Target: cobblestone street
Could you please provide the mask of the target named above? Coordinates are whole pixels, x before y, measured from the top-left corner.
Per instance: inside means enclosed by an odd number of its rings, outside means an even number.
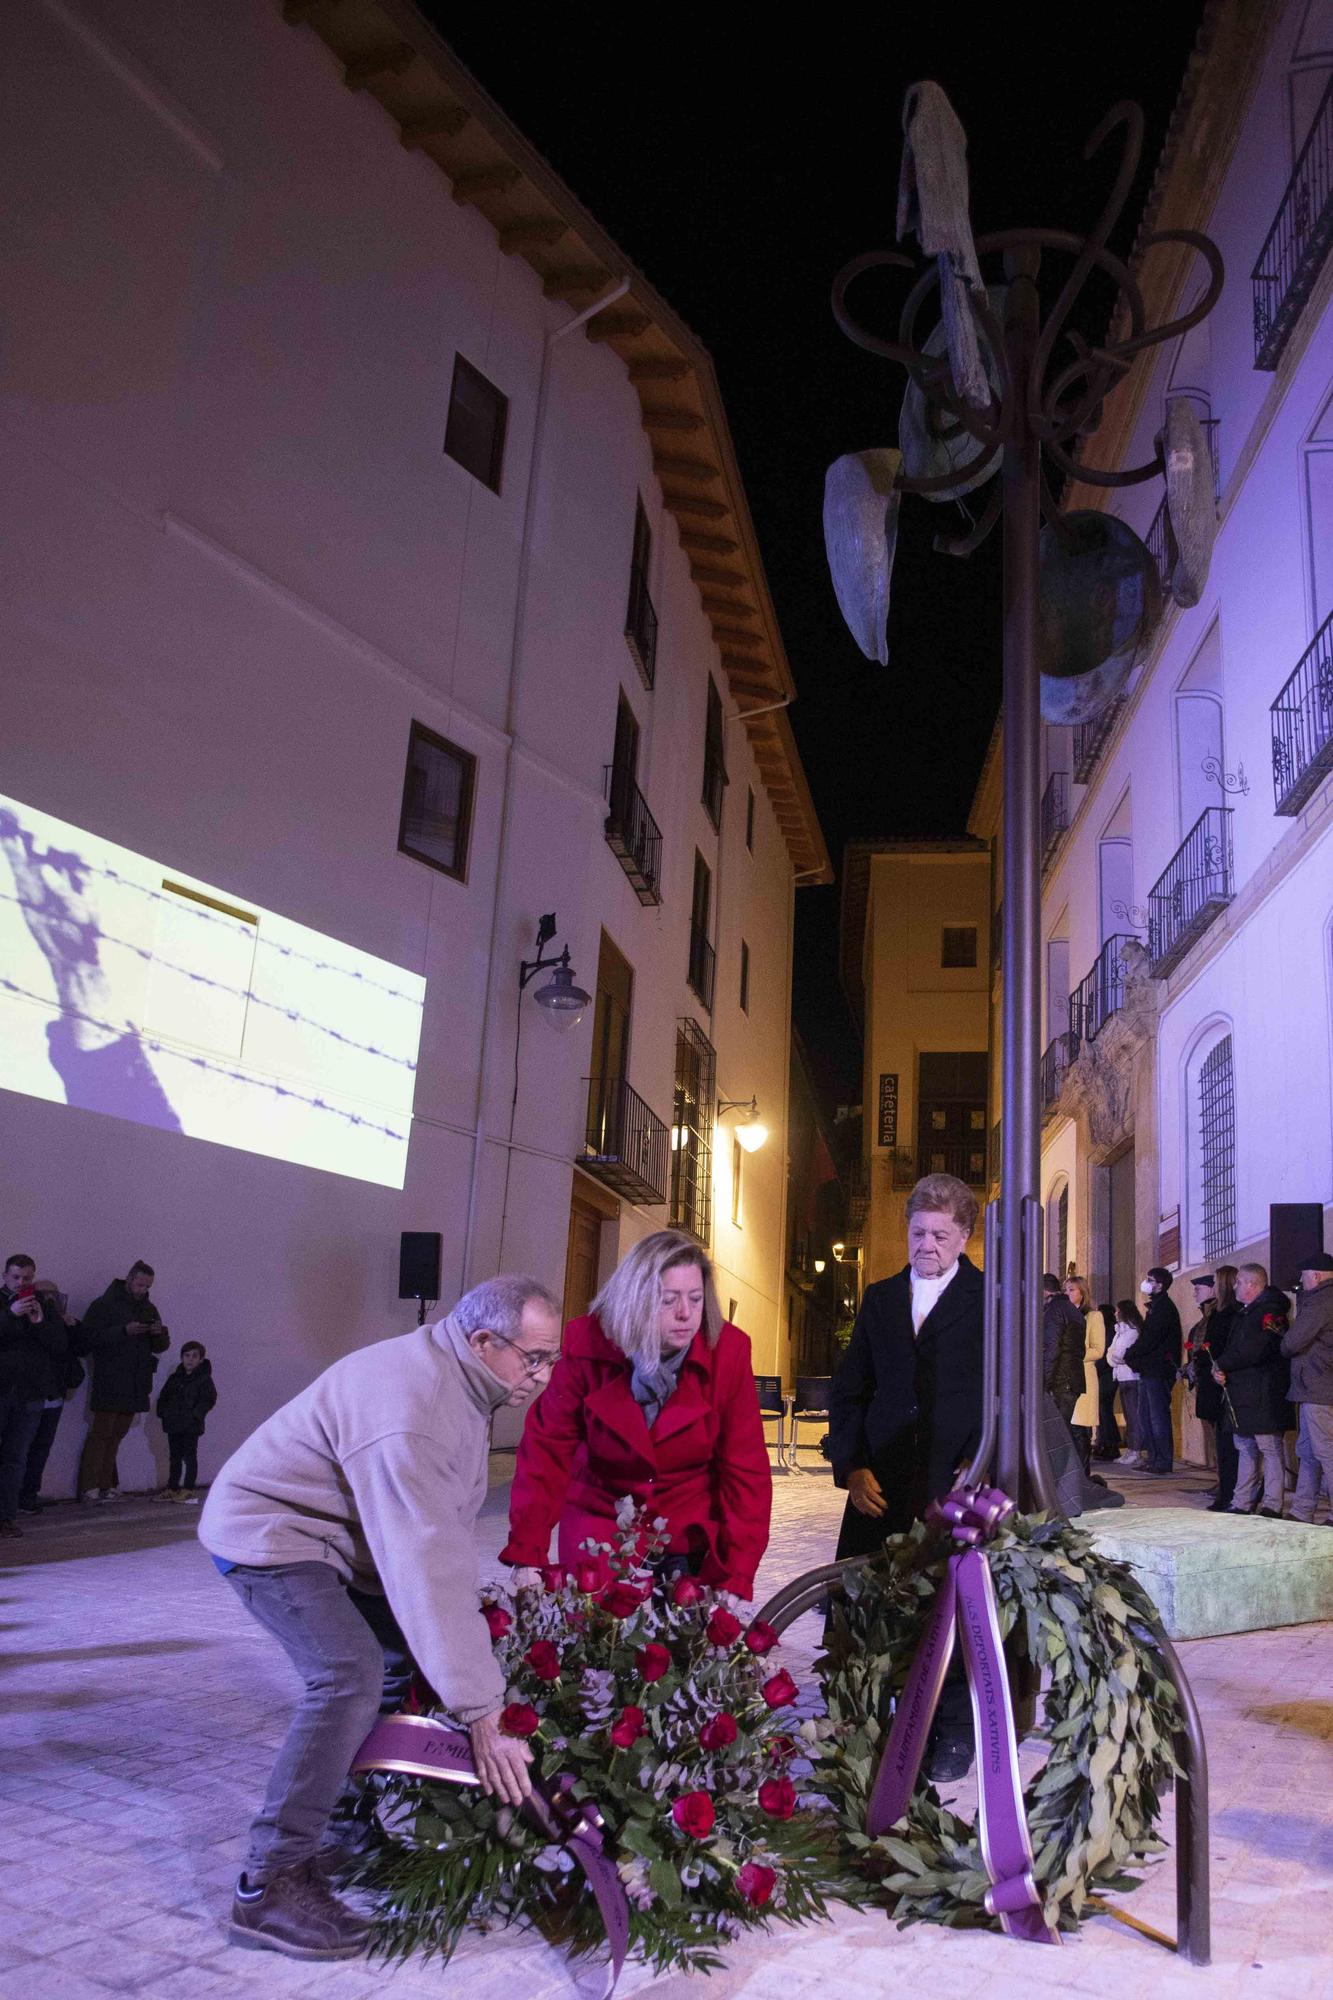
[[[601,1993],[600,1971],[570,1972],[562,1956],[527,1936],[472,1939],[446,1974],[437,1964],[316,1966],[228,1946],[222,1927],[244,1837],[294,1690],[284,1661],[220,1582],[192,1534],[197,1515],[132,1499],[95,1512],[62,1505],[30,1528],[0,1575],[7,1646],[3,1672],[4,1753],[0,1766],[0,1992],[20,2000],[103,2000],[111,1992],[156,2000],[256,2000],[284,1994],[350,2000],[391,1989],[405,1999],[444,1992],[550,2000]],[[971,1994],[1208,1995],[1327,1996],[1333,1989],[1327,1914],[1333,1885],[1333,1698],[1329,1691],[1330,1627],[1307,1627],[1192,1643],[1182,1649],[1207,1726],[1213,1792],[1214,1966],[1197,1972],[1112,1920],[1097,1920],[1061,1952],[925,1928],[898,1934],[879,1914],[840,1908],[828,1925],[760,1936],[730,1949],[726,1970],[709,1981],[658,1981],[666,2000],[687,1992],[823,2000],[902,1987],[942,2000]],[[824,1470],[778,1480],[774,1537],[760,1578],[758,1599],[831,1552],[841,1500]],[[1128,1905],[1147,1924],[1174,1929],[1170,1857]],[[488,1549],[501,1546],[508,1462],[498,1457],[483,1525]],[[784,1655],[800,1677],[817,1639],[813,1617],[790,1633]],[[650,1976],[630,1965],[621,1992],[643,1991]],[[1203,1482],[1189,1474],[1160,1498],[1179,1500]]]

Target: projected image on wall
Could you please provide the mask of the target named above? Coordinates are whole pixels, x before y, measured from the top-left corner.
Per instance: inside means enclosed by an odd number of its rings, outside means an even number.
[[[424,979],[15,801],[0,797],[0,1087],[387,1186],[403,1186],[425,985]]]

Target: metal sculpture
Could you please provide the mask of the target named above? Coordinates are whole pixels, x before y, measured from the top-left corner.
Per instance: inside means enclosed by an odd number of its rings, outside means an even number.
[[[1128,101],[1113,106],[1084,147],[1090,159],[1119,135],[1119,163],[1102,212],[1086,237],[1056,229],[1018,228],[965,239],[966,167],[961,129],[936,85],[910,91],[899,228],[912,227],[935,261],[923,272],[900,251],[874,250],[847,263],[832,285],[833,316],[852,342],[906,370],[923,408],[914,414],[950,445],[941,471],[915,475],[898,468],[891,493],[872,495],[888,534],[863,533],[857,570],[835,532],[829,535],[831,563],[857,639],[874,604],[875,657],[886,660],[881,608],[887,605],[894,516],[900,492],[937,500],[999,469],[980,516],[965,534],[936,536],[936,550],[965,558],[1003,523],[1003,1035],[1001,1193],[986,1216],[986,1367],[983,1437],[965,1483],[994,1482],[1026,1508],[1060,1509],[1042,1436],[1041,1241],[1039,1130],[1040,721],[1043,687],[1059,721],[1086,719],[1119,693],[1159,611],[1160,589],[1144,544],[1110,514],[1063,513],[1056,490],[1066,480],[1105,489],[1126,488],[1165,474],[1176,550],[1171,586],[1178,602],[1196,602],[1207,570],[1212,500],[1200,519],[1199,482],[1208,457],[1184,417],[1174,416],[1147,462],[1116,472],[1080,462],[1078,450],[1100,426],[1106,397],[1142,354],[1185,333],[1211,313],[1224,283],[1222,258],[1209,237],[1192,230],[1161,230],[1139,240],[1140,257],[1165,244],[1194,250],[1207,268],[1207,283],[1191,311],[1151,328],[1135,273],[1107,247],[1136,175],[1143,142],[1143,113]],[[1183,1770],[1177,1809],[1179,1951],[1198,1964],[1208,1959],[1207,1767],[1197,1712],[1179,1663],[1168,1649],[1186,1720],[1178,1744]],[[873,332],[849,306],[849,294],[868,274],[887,270],[913,273],[894,340]],[[1111,281],[1116,302],[1107,339],[1094,344],[1070,327],[1071,315],[1094,272]],[[765,1614],[786,1616],[839,1573],[836,1566],[795,1582]],[[1044,259],[1073,259],[1054,304],[1044,319],[1036,281]],[[1007,295],[998,311],[979,273],[984,259],[1001,260]],[[938,290],[940,337],[917,337],[925,308]]]

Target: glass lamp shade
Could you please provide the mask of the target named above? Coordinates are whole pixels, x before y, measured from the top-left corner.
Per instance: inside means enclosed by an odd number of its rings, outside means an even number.
[[[553,970],[550,980],[533,993],[534,1004],[541,1010],[543,1018],[557,1031],[566,1032],[577,1026],[590,1002],[591,996],[574,982],[571,968],[558,966]]]
[[[749,1153],[754,1153],[764,1145],[769,1135],[767,1126],[756,1119],[736,1127],[735,1136],[742,1149]]]

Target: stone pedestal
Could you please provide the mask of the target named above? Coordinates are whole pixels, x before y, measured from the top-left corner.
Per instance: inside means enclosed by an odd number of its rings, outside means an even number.
[[[1128,1507],[1115,1513],[1084,1516],[1078,1525],[1087,1527],[1100,1551],[1130,1565],[1159,1611],[1172,1639],[1204,1638],[1333,1619],[1333,1529],[1174,1507]]]

